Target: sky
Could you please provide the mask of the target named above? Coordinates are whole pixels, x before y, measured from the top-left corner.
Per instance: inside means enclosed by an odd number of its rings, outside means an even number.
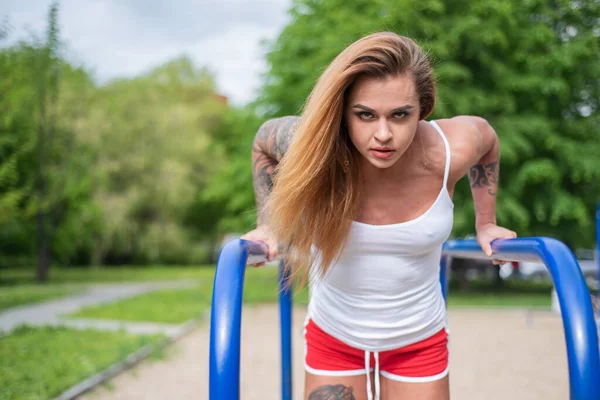
[[[67,43],[67,54],[69,59],[91,71],[100,85],[116,77],[131,77],[145,72],[174,58],[184,55],[189,56],[198,67],[207,66],[216,76],[217,90],[228,97],[232,104],[242,105],[254,99],[261,82],[260,75],[266,71],[265,50],[261,41],[275,39],[289,20],[287,12],[292,0],[174,0],[170,1],[150,0],[61,0],[59,18],[62,39]],[[0,20],[7,19],[11,28],[10,38],[14,39],[27,37],[32,32],[42,36],[46,29],[46,21],[50,0],[0,0]]]

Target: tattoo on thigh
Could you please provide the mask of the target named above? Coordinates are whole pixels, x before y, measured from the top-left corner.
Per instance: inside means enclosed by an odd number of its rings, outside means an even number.
[[[308,400],[356,400],[355,396],[354,396],[352,387],[339,384],[335,385],[324,385],[319,387],[312,391],[308,397]]]

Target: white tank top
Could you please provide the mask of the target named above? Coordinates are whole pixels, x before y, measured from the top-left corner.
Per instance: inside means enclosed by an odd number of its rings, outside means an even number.
[[[323,331],[353,347],[368,351],[378,352],[403,347],[430,337],[446,327],[446,310],[439,280],[439,267],[442,245],[449,237],[453,224],[453,204],[447,189],[447,183],[450,165],[450,151],[448,141],[436,122],[431,122],[441,137],[445,145],[446,159],[443,185],[434,203],[424,214],[407,222],[385,225],[371,225],[354,221],[351,226],[346,244],[338,260],[322,279],[311,279],[308,315]]]

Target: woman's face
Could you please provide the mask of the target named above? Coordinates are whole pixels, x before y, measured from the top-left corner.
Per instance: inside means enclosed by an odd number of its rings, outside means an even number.
[[[344,116],[349,132],[350,139],[356,148],[369,163],[378,169],[386,169],[395,164],[405,152],[413,140],[416,132],[420,114],[419,101],[411,75],[402,75],[383,78],[364,76],[357,79],[348,97],[344,112]]]

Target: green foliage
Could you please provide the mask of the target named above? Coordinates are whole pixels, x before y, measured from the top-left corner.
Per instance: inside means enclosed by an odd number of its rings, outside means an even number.
[[[0,90],[4,94],[0,99],[0,230],[0,268],[5,261],[14,266],[13,260],[23,258],[34,259],[40,242],[34,238],[44,237],[51,253],[60,262],[67,263],[73,259],[85,237],[80,232],[73,229],[73,224],[80,221],[93,229],[93,223],[84,217],[85,210],[90,207],[91,185],[89,178],[91,168],[89,152],[76,138],[77,127],[84,114],[88,94],[94,84],[85,70],[71,65],[61,58],[62,46],[59,39],[57,19],[58,7],[55,1],[50,7],[48,35],[44,40],[35,37],[0,50],[0,75],[9,79],[0,80]]]
[[[27,196],[31,195],[33,182],[28,170],[27,162],[30,158],[35,147],[35,123],[31,118],[30,112],[35,103],[34,90],[28,70],[28,66],[31,60],[31,49],[23,45],[17,47],[4,49],[0,54],[0,76],[10,76],[11,79],[0,79],[0,90],[3,94],[0,99],[0,226],[11,222],[21,216],[23,202]]]
[[[197,199],[198,191],[205,185],[215,161],[208,153],[209,133],[218,123],[225,107],[217,102],[214,94],[213,79],[205,69],[196,69],[188,59],[180,58],[157,68],[146,75],[134,79],[117,81],[98,89],[95,93],[87,130],[80,138],[96,150],[95,163],[97,185],[94,192],[94,202],[103,218],[102,225],[94,239],[95,264],[110,256],[125,262],[144,263],[166,262],[171,263],[189,263],[205,261],[196,257],[202,253],[193,250],[195,232],[186,225],[187,211]]]
[[[272,116],[297,115],[316,80],[328,64],[344,47],[365,34],[385,30],[412,37],[432,55],[439,84],[439,100],[433,118],[443,118],[461,114],[482,116],[492,123],[501,139],[501,184],[497,214],[499,222],[517,230],[520,235],[546,235],[556,237],[574,246],[591,246],[593,242],[593,215],[596,201],[600,200],[600,144],[596,130],[599,123],[600,65],[597,58],[600,51],[600,3],[588,0],[549,2],[545,0],[520,1],[486,0],[400,0],[342,1],[294,0],[291,12],[291,22],[272,45],[267,58],[270,67],[259,103]],[[461,236],[472,233],[474,225],[472,202],[467,182],[458,184],[455,196],[456,212],[455,235]]]
[[[70,62],[59,34],[57,1],[50,4],[47,34],[0,48],[0,186],[0,268],[32,264],[37,256],[38,214],[43,214],[53,263],[61,265],[144,264],[158,263],[183,264],[206,262],[212,252],[211,245],[227,232],[245,232],[255,227],[255,205],[251,171],[251,147],[254,134],[266,118],[300,113],[311,88],[328,63],[347,45],[369,32],[389,30],[415,38],[432,55],[439,84],[439,99],[433,119],[465,114],[485,116],[497,130],[501,140],[501,174],[497,213],[499,222],[525,235],[551,235],[575,247],[590,247],[593,242],[593,216],[596,201],[600,200],[600,146],[595,129],[600,123],[599,102],[600,4],[592,1],[410,0],[293,0],[289,24],[269,46],[267,75],[258,101],[242,109],[231,109],[216,100],[213,75],[181,56],[133,79],[119,79],[99,87],[85,67]],[[467,179],[460,181],[455,192],[455,236],[460,237],[473,232],[474,214]],[[0,22],[0,43],[11,35],[8,25]]]
[[[41,231],[46,232],[54,262],[59,264],[150,263],[163,262],[175,264],[205,262],[211,250],[199,240],[209,235],[217,221],[199,221],[207,224],[193,225],[188,219],[219,160],[208,154],[209,133],[216,128],[226,107],[216,99],[213,78],[206,69],[195,67],[188,58],[178,58],[134,79],[119,80],[98,88],[89,73],[62,58],[57,27],[51,24],[47,42],[35,38],[0,50],[0,75],[10,77],[0,81],[0,134],[0,266],[15,265],[16,259],[36,257],[36,238]],[[35,224],[40,218],[44,218],[44,227]],[[51,15],[56,16],[57,9],[52,8]]]
[[[7,336],[0,339],[0,388],[0,399],[45,399],[57,397],[61,392],[106,368],[147,344],[163,339],[161,335],[138,336],[119,332],[103,332],[91,330],[78,330],[52,327],[38,328],[23,326]]]
[[[245,232],[253,228],[256,223],[256,209],[252,179],[252,166],[251,155],[252,143],[257,130],[264,121],[251,106],[241,109],[230,109],[214,132],[212,138],[212,154],[218,155],[218,159],[223,160],[215,174],[211,176],[206,188],[199,200],[199,204],[207,204],[213,207],[209,212],[205,213],[203,218],[220,214],[217,227],[218,233],[231,232]]]

